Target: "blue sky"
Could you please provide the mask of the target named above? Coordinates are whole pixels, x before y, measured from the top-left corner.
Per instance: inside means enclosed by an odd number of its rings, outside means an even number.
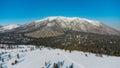
[[[43,18],[50,16],[59,16],[76,17],[81,17],[96,20],[100,21],[115,28],[120,29],[120,4],[120,0],[0,0],[0,23],[1,25],[14,24],[24,24],[29,22],[33,20],[35,20]]]

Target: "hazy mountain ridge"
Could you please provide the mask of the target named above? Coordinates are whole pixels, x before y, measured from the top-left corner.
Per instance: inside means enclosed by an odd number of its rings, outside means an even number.
[[[1,26],[0,28],[0,32],[4,32],[12,30],[17,28],[21,26],[22,25],[14,24],[9,24],[11,25]]]

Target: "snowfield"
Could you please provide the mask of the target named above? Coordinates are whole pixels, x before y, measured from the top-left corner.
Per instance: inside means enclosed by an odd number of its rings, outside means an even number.
[[[54,68],[53,65],[54,67],[54,63],[56,63],[60,65],[59,63],[63,63],[64,64],[59,67],[62,68],[70,68],[71,64],[73,67],[74,68],[119,68],[120,66],[120,57],[110,56],[103,55],[101,58],[99,55],[99,57],[94,54],[90,53],[86,53],[78,51],[73,51],[71,52],[63,50],[58,49],[44,48],[40,49],[36,49],[32,51],[31,52],[28,47],[27,49],[28,50],[24,52],[20,52],[25,54],[26,55],[22,57],[22,61],[20,58],[18,61],[21,61],[16,64],[12,65],[12,64],[16,59],[16,57],[13,58],[5,62],[7,67],[8,68]],[[19,50],[15,49],[14,49],[10,52],[17,52],[18,54]],[[10,49],[9,51],[8,49],[9,53],[10,51]],[[13,53],[15,54],[17,53]],[[0,62],[1,64],[1,60]]]

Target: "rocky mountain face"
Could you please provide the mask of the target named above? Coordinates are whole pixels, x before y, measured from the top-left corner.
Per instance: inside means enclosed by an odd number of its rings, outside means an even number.
[[[35,37],[35,38],[46,37],[51,37],[65,34],[65,32],[69,31],[69,30],[81,32],[92,33],[98,34],[113,35],[120,35],[120,31],[118,31],[98,21],[89,20],[84,18],[72,17],[73,18],[65,17],[57,16],[59,17],[48,17],[44,19],[40,20],[37,20],[23,26],[17,29],[17,32],[24,32],[26,36]]]

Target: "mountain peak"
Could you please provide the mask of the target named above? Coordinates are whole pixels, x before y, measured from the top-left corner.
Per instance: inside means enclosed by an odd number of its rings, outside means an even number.
[[[100,26],[101,24],[99,21],[91,20],[84,18],[75,17],[71,17],[57,16],[52,16],[39,20],[34,21],[37,23],[38,23],[42,21],[45,21],[46,20],[50,22],[51,21],[55,20],[63,22],[71,22],[75,21],[80,23],[84,23],[82,22],[86,23],[84,22],[90,23],[96,26]]]

